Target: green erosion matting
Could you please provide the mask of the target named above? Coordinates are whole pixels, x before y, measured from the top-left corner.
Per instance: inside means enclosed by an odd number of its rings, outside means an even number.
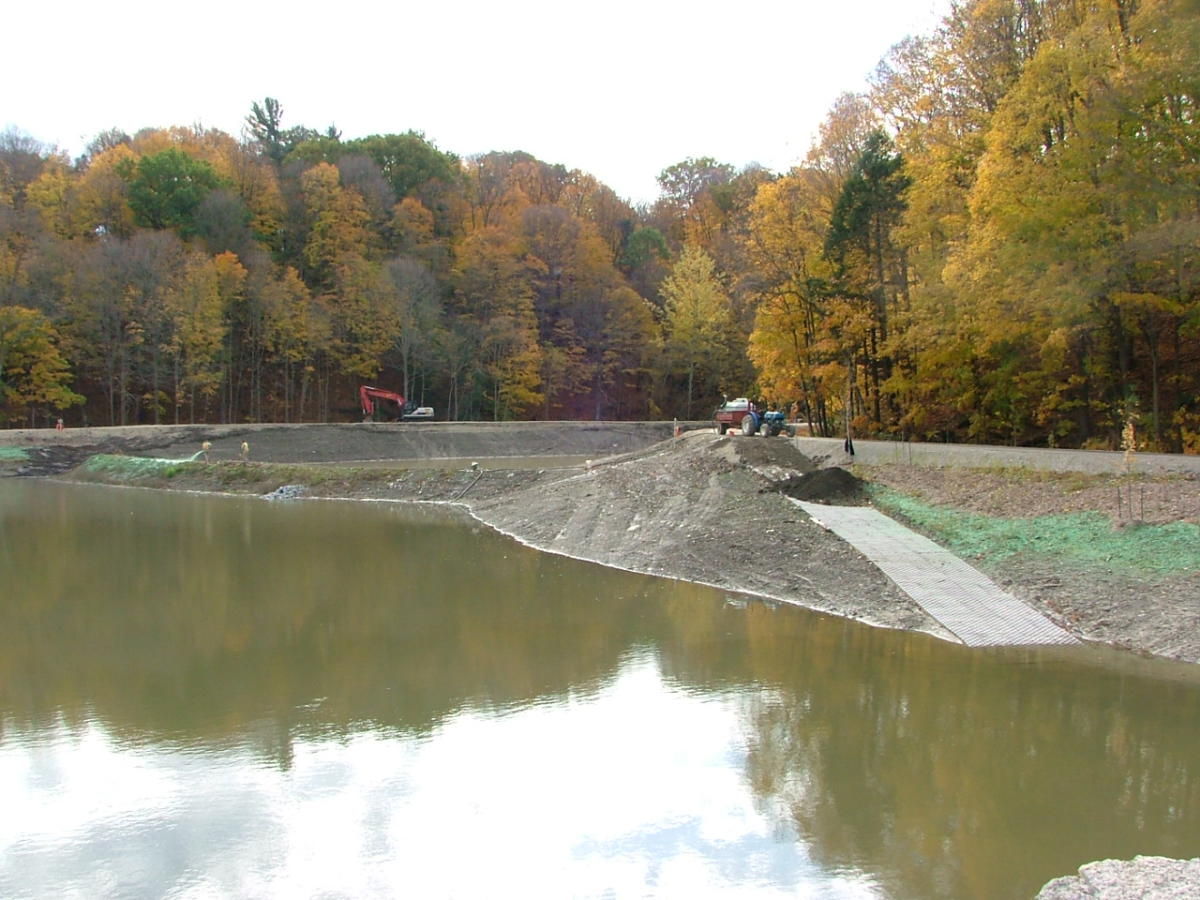
[[[99,454],[88,458],[81,466],[84,471],[126,477],[155,476],[169,476],[179,467],[197,460],[203,455],[203,450],[185,459],[171,459],[103,454]]]
[[[838,535],[862,553],[926,611],[968,646],[1055,644],[1075,644],[1077,639],[1002,589],[983,574],[937,544],[870,507],[827,506],[792,499],[817,523]]]
[[[0,462],[7,461],[26,461],[29,457],[28,452],[21,448],[9,446],[0,446]]]
[[[933,506],[889,489],[871,486],[871,500],[882,509],[898,514],[962,557],[1001,560],[1019,553],[1034,553],[1086,564],[1165,574],[1200,569],[1200,526],[1189,522],[1162,524],[1129,523],[1118,530],[1104,514],[1096,511],[1048,515],[1025,519],[996,517]]]

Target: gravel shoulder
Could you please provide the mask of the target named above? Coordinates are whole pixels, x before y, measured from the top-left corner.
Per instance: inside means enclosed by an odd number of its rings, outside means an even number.
[[[439,423],[415,425],[176,426],[54,431],[11,431],[0,434],[0,447],[18,448],[24,459],[0,458],[0,473],[62,474],[97,453],[181,460],[195,455],[207,440],[210,460],[136,472],[135,459],[105,471],[77,469],[68,477],[181,489],[234,491],[266,495],[286,485],[292,494],[359,499],[450,502],[464,507],[477,519],[533,547],[617,567],[758,594],[875,625],[949,635],[854,549],[813,523],[786,495],[832,503],[873,503],[954,550],[1010,591],[1083,639],[1192,663],[1200,662],[1200,559],[1174,549],[1200,534],[1200,480],[1187,475],[1128,477],[950,468],[895,464],[849,467],[844,459],[804,456],[793,440],[725,436],[698,429],[671,440],[671,423]],[[1111,557],[1074,553],[1071,540],[1091,548],[1113,545]],[[1012,544],[1013,524],[1040,539]],[[1156,541],[1170,564],[1154,567]],[[546,467],[528,468],[528,457],[547,457]],[[1103,533],[1078,531],[1075,516]],[[550,457],[587,459],[579,465],[564,465]],[[241,443],[247,443],[249,460],[241,461]],[[521,468],[503,458],[523,458]]]

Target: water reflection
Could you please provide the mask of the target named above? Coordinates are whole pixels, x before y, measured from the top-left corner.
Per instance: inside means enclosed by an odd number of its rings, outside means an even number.
[[[1029,897],[1047,879],[1104,856],[1192,855],[1200,834],[1200,693],[1195,676],[1166,666],[1132,667],[1088,651],[982,653],[759,603],[729,605],[721,593],[538,555],[435,509],[294,504],[3,483],[0,492],[0,794],[14,813],[0,818],[0,895],[211,895],[495,896],[498,884],[532,897],[733,894],[744,896]]]
[[[652,656],[627,658],[609,685],[587,700],[533,704],[500,713],[470,709],[451,713],[427,735],[395,735],[368,729],[344,736],[296,740],[288,768],[248,764],[236,749],[208,753],[120,744],[93,722],[80,730],[53,729],[36,744],[22,743],[0,750],[0,771],[17,772],[7,796],[15,809],[32,811],[16,830],[9,816],[0,885],[51,887],[55,896],[122,892],[254,896],[495,896],[519,889],[523,896],[699,896],[712,894],[713,885],[784,897],[803,887],[828,896],[870,896],[870,879],[823,872],[798,842],[775,840],[770,821],[755,809],[734,763],[743,755],[729,703],[680,694],[664,684]]]
[[[611,583],[595,582],[597,590],[568,588],[574,568],[567,560],[532,553],[436,509],[314,504],[281,506],[219,498],[183,498],[136,491],[82,491],[67,512],[63,490],[46,484],[55,505],[36,509],[33,523],[4,529],[16,626],[0,636],[4,707],[31,724],[61,716],[68,724],[95,709],[121,738],[135,741],[140,734],[208,744],[218,735],[240,736],[246,722],[270,718],[283,736],[374,727],[423,732],[449,711],[468,704],[500,709],[544,696],[582,690],[610,674],[632,637],[595,628],[592,610],[603,608],[606,626],[628,620],[627,632],[636,626],[644,579],[629,577],[615,593]],[[263,747],[286,761],[287,750],[269,733]],[[572,604],[560,602],[564,589],[572,592]],[[11,505],[4,519],[16,523]]]

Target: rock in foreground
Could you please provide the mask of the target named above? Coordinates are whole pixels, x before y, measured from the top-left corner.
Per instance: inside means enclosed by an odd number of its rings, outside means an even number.
[[[1183,860],[1160,857],[1139,856],[1130,861],[1118,860],[1105,860],[1086,864],[1079,869],[1078,875],[1058,878],[1048,882],[1037,895],[1036,900],[1192,900],[1200,896],[1200,859]]]

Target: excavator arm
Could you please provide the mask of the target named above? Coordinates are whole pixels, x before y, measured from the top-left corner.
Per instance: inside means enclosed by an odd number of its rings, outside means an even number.
[[[383,412],[384,404],[394,404],[395,412],[391,415],[394,419],[404,421],[433,419],[434,413],[432,407],[418,407],[415,403],[407,401],[403,396],[395,392],[362,384],[359,389],[361,410],[365,421],[373,421]]]

